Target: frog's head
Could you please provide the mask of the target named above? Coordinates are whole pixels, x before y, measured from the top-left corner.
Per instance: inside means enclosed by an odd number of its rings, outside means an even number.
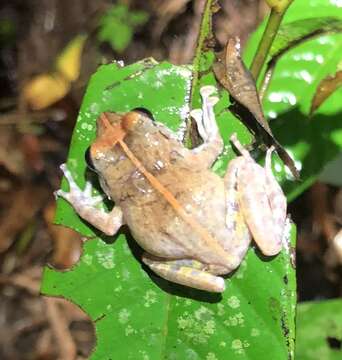
[[[145,134],[150,131],[151,127],[155,127],[152,120],[152,115],[143,109],[138,108],[124,114],[106,112],[102,113],[97,120],[97,129],[96,138],[90,148],[90,154],[92,159],[101,157],[106,153],[112,151],[119,141],[124,141],[126,136],[136,136],[140,134]]]
[[[123,161],[119,161],[127,157],[119,143],[124,142],[131,136],[135,137],[139,135],[148,132],[150,127],[154,127],[153,123],[150,117],[139,109],[123,114],[106,112],[101,114],[97,121],[97,132],[95,140],[87,150],[85,156],[88,167],[99,174],[101,185],[107,193],[106,188],[102,183],[101,178],[105,179],[110,177],[111,179],[120,178],[129,170]]]
[[[122,140],[126,135],[150,132],[150,127],[154,127],[153,120],[153,115],[147,110],[143,108],[137,108],[129,112],[122,114],[118,113],[106,112],[102,113],[97,120],[97,131],[96,142],[101,141],[102,143],[106,142],[112,143],[111,144],[115,143],[116,138],[118,137]]]

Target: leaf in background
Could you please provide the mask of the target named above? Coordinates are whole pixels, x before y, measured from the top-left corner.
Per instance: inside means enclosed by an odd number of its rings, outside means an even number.
[[[335,17],[326,16],[318,18],[317,17],[301,19],[282,25],[281,26],[278,32],[270,50],[270,55],[272,58],[281,56],[285,52],[291,48],[311,38],[330,33],[335,33],[342,32],[342,20]]]
[[[221,84],[229,93],[234,103],[230,106],[230,110],[246,124],[254,133],[261,132],[268,145],[274,145],[280,157],[289,168],[294,176],[298,179],[299,175],[291,158],[275,138],[264,116],[261,106],[254,79],[252,75],[244,64],[240,56],[240,44],[239,40],[230,38],[225,49],[222,53],[217,54],[217,61],[213,65],[213,70],[217,79]]]
[[[318,180],[318,181],[335,186],[336,187],[342,187],[342,178],[341,174],[342,164],[342,152],[340,152],[337,157],[336,157],[325,166],[323,170],[320,174]]]
[[[326,76],[336,72],[337,64],[341,61],[342,45],[342,34],[325,34],[300,44],[286,52],[278,61],[269,87],[263,98],[263,105],[265,116],[270,119],[269,124],[278,141],[282,144],[295,160],[296,166],[300,171],[302,182],[298,183],[292,181],[280,162],[276,163],[277,178],[281,181],[289,200],[293,199],[313,183],[326,163],[334,158],[342,149],[341,117],[342,103],[342,88],[338,89],[324,102],[311,119],[309,119],[311,104],[318,85]],[[326,0],[296,0],[289,8],[283,20],[284,24],[290,24],[300,19],[307,19],[327,17],[336,17],[342,21],[342,14],[339,3]],[[262,34],[264,23],[250,39],[244,52],[246,63],[249,64],[255,52],[258,41]]]
[[[66,46],[58,57],[55,65],[56,71],[49,73],[37,75],[28,82],[23,88],[23,97],[28,106],[34,110],[41,110],[53,104],[63,98],[71,89],[71,83],[79,77],[81,64],[81,57],[86,39],[86,35],[78,35]]]
[[[305,360],[336,360],[341,359],[342,349],[342,299],[335,299],[316,302],[306,302],[299,304],[297,312],[297,329],[296,352],[296,359]]]
[[[98,36],[99,41],[109,42],[114,51],[121,53],[127,48],[131,41],[136,27],[145,24],[148,20],[148,13],[141,11],[130,11],[126,4],[116,4],[111,7],[103,16],[100,21]]]
[[[81,261],[71,271],[61,272],[46,268],[41,291],[45,294],[65,297],[77,304],[94,320],[97,336],[97,345],[90,359],[204,359],[208,360],[239,359],[261,359],[266,352],[273,359],[293,359],[294,345],[294,317],[296,300],[295,283],[295,274],[291,261],[291,249],[286,248],[276,257],[266,259],[252,247],[238,270],[226,279],[227,290],[221,295],[196,290],[171,283],[158,277],[141,264],[141,250],[133,239],[124,231],[113,239],[95,237],[97,232],[80,219],[69,204],[59,198],[56,221],[73,228],[92,239],[85,243]],[[94,138],[96,119],[103,111],[125,112],[138,107],[148,108],[156,120],[162,122],[173,130],[186,126],[190,108],[200,107],[199,88],[206,84],[217,85],[211,66],[215,57],[209,45],[211,37],[210,21],[212,1],[208,1],[205,9],[197,53],[193,66],[175,66],[165,62],[159,64],[151,60],[146,60],[121,68],[115,64],[100,67],[90,80],[74,131],[68,159],[68,166],[82,188],[87,176],[84,155],[85,151]],[[226,149],[214,167],[217,173],[224,173],[228,160],[235,156],[228,141],[231,132],[238,132],[239,138],[246,143],[250,136],[248,131],[237,118],[227,122],[228,97],[225,90],[215,108],[220,130],[226,142]],[[291,236],[293,247],[295,236],[293,226]],[[62,188],[66,189],[66,184],[63,180]]]
[[[312,38],[326,34],[333,33],[342,33],[342,19],[326,16],[328,17],[321,17],[301,19],[285,24],[281,25],[269,53],[271,58],[267,63],[261,94],[265,92],[267,86],[271,79],[276,64],[279,59],[285,52],[298,45]]]
[[[314,96],[311,107],[310,112],[310,114],[314,113],[330,95],[340,87],[341,87],[342,83],[342,70],[340,70],[333,76],[329,76],[324,79],[319,83],[316,94]]]
[[[34,110],[41,110],[46,108],[53,104],[64,97],[70,90],[71,86],[71,83],[61,75],[58,73],[47,73],[38,75],[31,79],[28,83],[24,85],[22,90],[23,98],[29,107]]]
[[[81,64],[81,58],[83,50],[87,36],[85,35],[78,35],[64,48],[62,52],[58,57],[56,63],[56,70],[65,77],[68,81],[74,81],[78,78],[80,74]]]

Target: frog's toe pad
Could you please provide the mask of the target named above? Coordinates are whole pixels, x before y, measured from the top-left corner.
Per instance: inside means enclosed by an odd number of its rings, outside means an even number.
[[[216,92],[216,90],[215,86],[211,85],[207,85],[200,88],[200,93],[202,97],[206,98],[210,96],[211,95]]]

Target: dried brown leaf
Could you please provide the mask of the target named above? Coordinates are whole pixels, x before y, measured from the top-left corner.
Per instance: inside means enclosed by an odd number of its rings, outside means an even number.
[[[54,225],[53,222],[55,211],[55,202],[50,202],[48,206],[44,210],[44,218],[47,224],[47,228],[50,235],[54,243],[54,247],[52,256],[51,261],[52,265],[60,269],[67,269],[74,265],[79,259],[81,254],[82,248],[82,240],[80,234],[73,230],[69,228],[62,226],[58,225]]]
[[[37,136],[32,134],[24,134],[21,143],[22,150],[24,155],[27,162],[30,166],[30,168],[34,169],[36,172],[40,172],[43,170],[44,164],[43,158],[42,154],[39,140]]]
[[[226,90],[230,93],[233,103],[230,110],[243,121],[253,131],[260,130],[268,145],[274,145],[280,157],[285,164],[296,178],[300,177],[292,159],[286,151],[275,138],[264,116],[254,80],[251,74],[241,59],[240,50],[240,41],[236,38],[230,38],[226,47],[222,52],[217,54],[217,62],[212,66],[217,79]]]
[[[214,64],[214,71],[219,81],[229,92],[232,97],[238,102],[250,111],[256,120],[268,133],[272,135],[271,130],[263,114],[254,79],[243,62],[240,55],[240,41],[236,38],[230,38],[223,52],[218,55],[218,62]]]
[[[0,165],[4,167],[7,171],[16,176],[22,176],[28,168],[25,165],[25,161],[24,156],[18,142],[18,134],[13,128],[7,127],[2,127],[0,133]]]
[[[60,359],[67,360],[74,360],[77,352],[75,343],[70,333],[69,324],[65,317],[65,315],[58,306],[58,302],[53,298],[44,297],[44,300],[46,308],[46,312],[51,328],[57,342],[60,355]]]
[[[25,228],[35,216],[37,212],[41,209],[49,194],[48,190],[44,187],[27,185],[27,186],[18,189],[14,194],[13,198],[12,198],[7,211],[0,220],[0,253],[8,249],[19,232]]]
[[[320,82],[318,86],[311,105],[310,114],[313,114],[322,104],[328,97],[342,85],[342,70],[340,70],[333,76],[329,76],[324,79]]]

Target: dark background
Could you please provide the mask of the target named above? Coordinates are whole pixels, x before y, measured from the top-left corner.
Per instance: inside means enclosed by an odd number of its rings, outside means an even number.
[[[94,343],[93,325],[78,308],[60,299],[49,299],[39,296],[39,285],[43,266],[48,263],[60,269],[67,269],[78,260],[83,245],[79,235],[68,229],[52,225],[55,204],[53,193],[59,186],[61,176],[59,165],[65,161],[72,130],[88,78],[100,62],[123,59],[127,64],[151,56],[158,60],[166,59],[176,64],[191,62],[195,46],[203,1],[176,0],[122,1],[132,11],[143,11],[148,14],[148,22],[135,28],[133,37],[126,49],[118,54],[109,45],[98,40],[97,29],[100,18],[114,2],[99,0],[43,0],[11,1],[2,0],[0,6],[0,288],[0,359],[86,359]],[[298,296],[299,301],[337,297],[342,295],[340,261],[330,246],[340,227],[342,220],[342,189],[321,182],[317,182],[291,204],[289,211],[298,228],[297,262]],[[23,96],[23,88],[35,76],[53,71],[56,59],[68,42],[83,31],[89,34],[82,57],[81,75],[72,85],[66,96],[47,107],[35,112]],[[243,45],[248,37],[268,11],[263,1],[251,0],[227,0],[220,2],[222,9],[214,18],[214,28],[217,39],[223,45],[230,36],[240,36]]]

